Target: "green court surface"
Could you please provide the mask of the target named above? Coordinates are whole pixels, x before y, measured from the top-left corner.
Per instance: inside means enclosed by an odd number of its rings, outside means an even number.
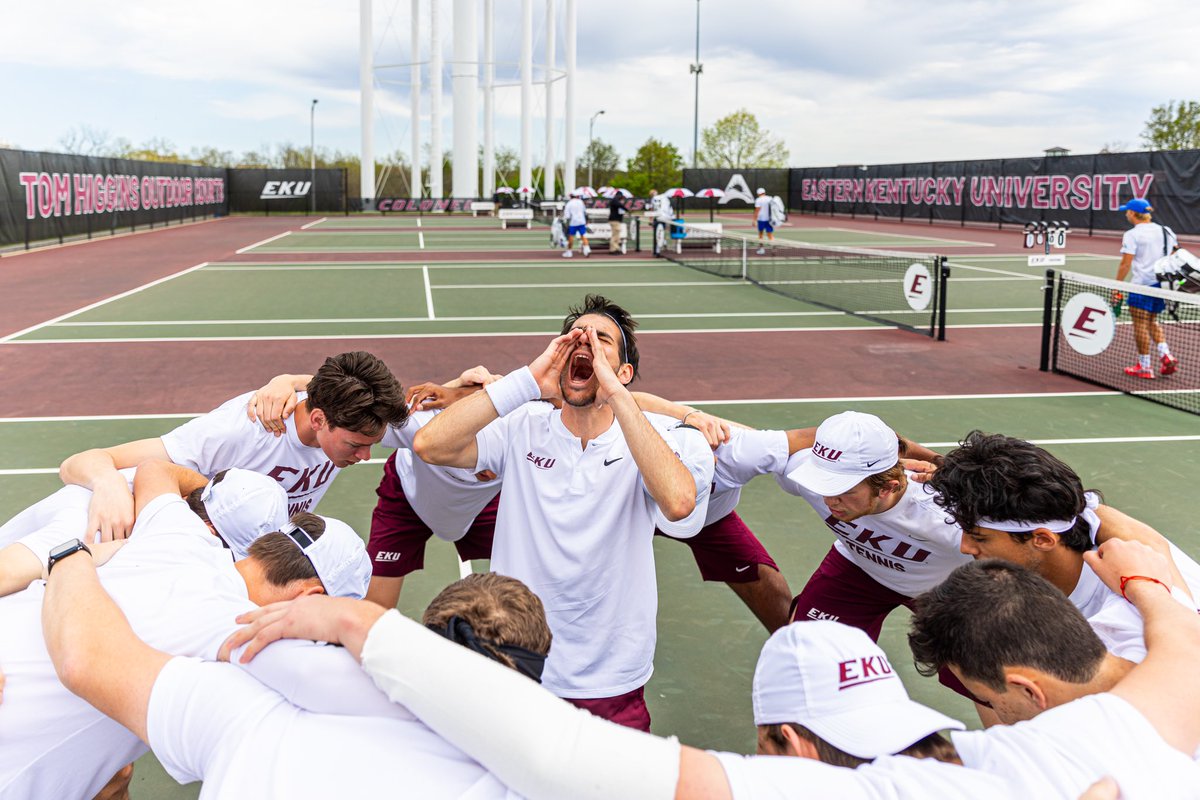
[[[566,307],[588,291],[597,291],[638,309],[645,330],[780,329],[860,327],[874,325],[842,312],[785,297],[740,280],[724,278],[640,254],[617,257],[598,252],[591,258],[491,262],[467,252],[457,261],[288,262],[224,262],[204,265],[152,286],[36,328],[17,337],[14,341],[45,340],[177,339],[219,337],[258,337],[535,332],[554,332],[559,318],[544,311]],[[1022,256],[964,256],[951,259],[948,325],[1037,325],[1042,319],[1042,270],[1026,266]],[[1078,255],[1069,261],[1069,269],[1102,276],[1111,271],[1111,259]],[[924,318],[929,312],[912,312],[905,304],[898,275],[893,303],[883,310]]]

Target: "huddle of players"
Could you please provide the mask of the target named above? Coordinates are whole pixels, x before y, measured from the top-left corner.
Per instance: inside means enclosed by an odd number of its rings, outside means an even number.
[[[1025,441],[974,433],[944,459],[898,436],[874,416],[846,411],[812,429],[753,431],[627,388],[639,368],[635,324],[623,308],[589,295],[538,359],[500,379],[479,368],[442,387],[424,384],[410,391],[414,413],[385,365],[363,352],[331,357],[311,380],[287,375],[159,438],[78,454],[62,465],[65,489],[0,528],[0,566],[29,583],[48,561],[54,574],[0,602],[0,661],[10,676],[0,713],[0,797],[68,786],[87,797],[149,744],[180,781],[204,779],[206,795],[245,783],[278,793],[281,773],[301,787],[372,788],[372,769],[348,785],[345,767],[393,747],[417,761],[406,784],[424,796],[456,796],[468,785],[488,796],[778,797],[956,795],[1073,797],[1102,775],[1115,775],[1125,796],[1194,796],[1200,786],[1192,755],[1200,744],[1200,680],[1191,668],[1200,649],[1200,568],[1153,530],[1102,504],[1065,464]],[[652,671],[657,603],[651,537],[657,532],[690,545],[704,579],[726,581],[772,632],[755,675],[753,700],[761,754],[807,756],[781,760],[703,753],[652,736],[642,690]],[[742,485],[763,473],[808,502],[835,535],[833,547],[794,601],[774,561],[734,511]],[[467,599],[427,631],[392,613],[405,575],[421,567],[425,542],[433,536],[453,541],[464,559],[490,557],[496,573],[521,580],[481,618],[477,576],[455,590]],[[44,690],[76,716],[73,745],[108,725],[124,734],[124,747],[90,745],[109,754],[62,785],[61,741],[36,754],[6,747],[4,736],[21,737],[23,674],[9,659],[32,639]],[[299,533],[283,517],[312,510],[339,469],[366,458],[377,442],[397,448],[386,464],[366,555],[354,533],[321,550],[340,522],[325,520],[325,536]],[[901,604],[915,609],[910,642],[920,668],[977,702],[984,722],[1025,723],[978,732],[911,702],[875,639],[887,615]],[[61,541],[83,529],[107,539],[135,535],[100,569]],[[201,584],[228,582],[227,604],[180,601],[197,562],[209,564]],[[280,740],[299,725],[329,749],[323,758],[297,761]],[[307,573],[281,573],[252,539],[277,528],[278,555],[309,563]],[[346,650],[299,644],[285,654],[262,645],[279,637],[343,642]],[[901,455],[938,462],[927,483],[916,482]],[[248,705],[269,707],[262,730],[242,733]],[[514,668],[507,671],[465,653],[468,648]],[[132,486],[116,469],[140,464]],[[158,584],[139,576],[157,564]]]

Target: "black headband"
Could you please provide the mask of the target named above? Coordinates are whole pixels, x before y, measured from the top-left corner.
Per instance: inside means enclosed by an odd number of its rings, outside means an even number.
[[[488,658],[502,663],[496,653],[503,654],[512,660],[517,672],[539,683],[544,669],[546,655],[534,652],[522,647],[497,643],[477,635],[469,621],[454,614],[443,628],[430,623],[426,627],[448,639]]]

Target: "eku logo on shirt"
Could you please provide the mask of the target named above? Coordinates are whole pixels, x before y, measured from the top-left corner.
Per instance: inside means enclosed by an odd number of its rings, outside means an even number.
[[[839,691],[867,683],[891,678],[895,675],[892,668],[885,655],[880,654],[842,661],[838,665],[838,677]]]
[[[556,459],[544,456],[535,456],[532,452],[528,452],[526,458],[530,462],[536,467],[540,469],[548,470],[552,468],[556,462]]]
[[[828,461],[835,462],[839,461],[844,451],[831,448],[816,441],[812,448],[813,455]]]

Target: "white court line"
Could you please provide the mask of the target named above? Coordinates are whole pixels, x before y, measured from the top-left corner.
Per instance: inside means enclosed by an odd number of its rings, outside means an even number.
[[[1127,443],[1154,443],[1200,441],[1200,435],[1179,435],[1175,436],[1148,436],[1080,438],[1045,439],[1030,439],[1029,442],[1036,445],[1104,444]],[[932,443],[922,443],[928,447],[957,447],[960,442],[934,442]]]
[[[1118,391],[1103,390],[1070,392],[955,394],[892,396],[862,396],[762,399],[691,400],[675,402],[685,405],[741,405],[772,404],[842,403],[905,401],[971,400],[994,399],[1062,398],[1069,397],[1115,396],[1123,394]]]
[[[327,221],[328,217],[323,217],[319,219],[301,226],[300,230],[306,230],[323,222]]]
[[[900,238],[963,244],[994,247],[995,243],[977,242],[969,240],[954,239],[932,236],[923,236],[907,234],[900,234],[891,232],[885,233],[873,232],[836,226],[834,227],[821,228],[816,230],[828,230],[839,231],[849,233],[896,238]]]
[[[424,236],[422,231],[418,231],[418,239],[419,249],[425,249],[425,243]]]
[[[964,269],[1010,276],[1032,281],[1044,281],[1044,276],[985,267],[970,265],[952,261],[948,261],[946,265],[956,269]],[[952,284],[955,279],[952,273],[950,280]]]
[[[212,320],[154,320],[107,322],[59,322],[56,327],[171,326],[252,324],[272,325],[277,324],[289,325],[369,323],[408,323],[429,321],[429,317],[381,317],[368,318],[343,318],[247,319]],[[681,319],[704,318],[783,317],[850,316],[849,312],[827,311],[730,312],[660,313],[639,314],[638,319]],[[561,315],[496,316],[443,316],[435,319],[440,322],[519,321],[550,321],[561,322]]]
[[[694,287],[698,286],[719,287],[742,287],[753,288],[751,284],[716,277],[712,280],[696,281],[625,282],[599,282],[540,284],[535,283],[519,284],[482,284],[440,285],[433,287],[440,290],[463,289],[475,290],[484,289],[538,289],[561,288],[586,288],[603,287],[626,288],[657,287]]]
[[[205,271],[281,271],[294,270],[301,271],[314,270],[345,271],[362,270],[404,270],[419,269],[421,265],[410,262],[309,262],[302,264],[291,262],[224,262],[210,266]],[[544,261],[511,260],[484,264],[476,261],[446,262],[435,263],[432,268],[436,270],[485,269],[557,269],[566,270],[605,269],[607,265],[557,263]],[[687,269],[672,262],[655,261],[647,259],[637,260],[630,259],[616,266],[644,269],[654,267],[677,269]]]
[[[421,339],[434,338],[520,337],[553,335],[556,331],[545,330],[541,331],[500,331],[453,333],[353,334],[303,335],[283,336],[220,336],[198,337],[125,337],[62,339],[38,339],[11,341],[6,343],[15,345],[78,344],[109,344],[193,342],[299,341],[363,340]],[[642,330],[637,335],[717,333],[766,333],[871,331],[890,330],[896,326],[872,325],[855,326],[835,326],[767,328],[730,328]],[[1022,327],[1021,325],[995,327]]]
[[[422,228],[422,220],[418,216],[416,228]]]
[[[957,394],[893,396],[860,396],[793,398],[721,399],[696,399],[675,401],[684,405],[754,405],[789,404],[883,402],[898,401],[958,400],[971,401],[989,399],[1022,399],[1118,396],[1123,393],[1116,391],[1103,390],[1070,392]],[[0,417],[0,424],[9,423],[72,422],[195,418],[207,412],[190,413],[164,413],[109,415],[13,417]],[[380,459],[369,463],[383,463]]]
[[[562,315],[529,315],[525,316],[420,316],[412,317],[330,318],[178,320],[164,320],[59,322],[53,326],[57,328],[74,327],[142,327],[175,326],[336,324],[371,323],[414,323],[434,320],[442,322],[519,321],[561,321]],[[639,319],[745,318],[770,317],[840,317],[855,316],[849,312],[829,310],[821,311],[727,312],[663,313],[638,314]],[[961,313],[1024,312],[1042,311],[1042,307],[997,307],[951,309]],[[929,314],[927,310],[916,311],[908,309],[861,310],[861,314]],[[432,309],[432,303],[427,284],[427,308]],[[753,327],[740,330],[758,330]]]
[[[436,319],[433,299],[428,267],[424,265],[423,271],[425,298],[426,298],[428,319],[432,320]]]
[[[473,570],[471,561],[464,561],[460,559],[459,562],[459,569],[460,579],[465,578],[472,573]]]
[[[244,254],[255,248],[282,238],[293,233],[290,231],[286,231],[258,242],[235,251],[236,254]]]
[[[203,262],[193,266],[91,304],[0,338],[0,344],[9,343],[17,337],[31,333],[69,318],[115,301],[131,296],[144,290],[187,274],[205,267],[209,262]]]

